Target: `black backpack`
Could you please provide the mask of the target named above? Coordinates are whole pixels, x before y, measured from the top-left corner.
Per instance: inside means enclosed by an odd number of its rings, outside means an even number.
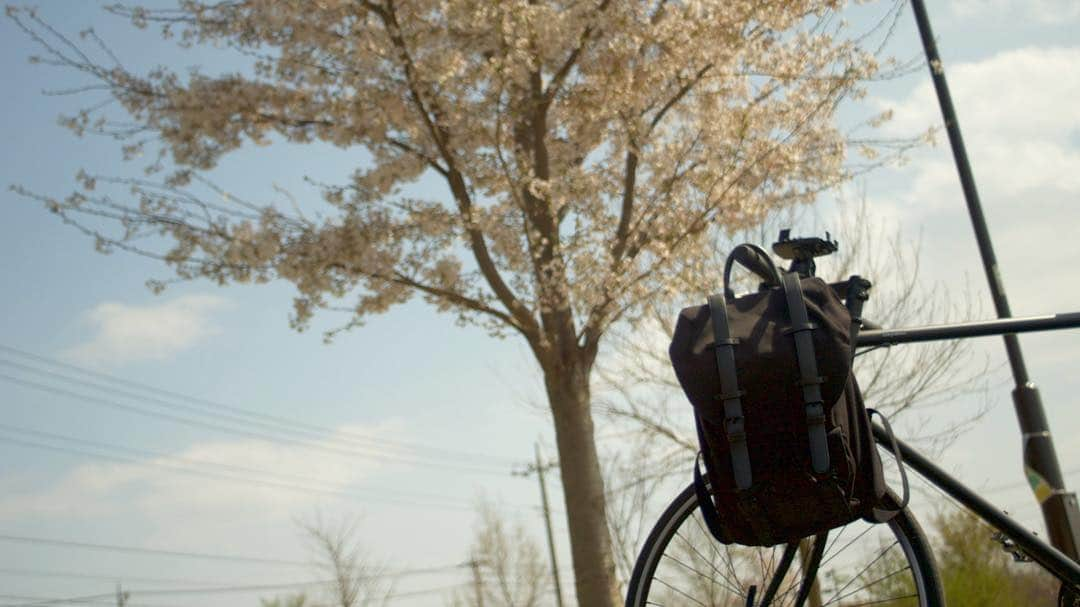
[[[678,380],[693,406],[708,485],[696,464],[694,474],[701,508],[710,531],[721,542],[764,547],[794,541],[861,519],[884,523],[899,510],[885,506],[886,484],[872,434],[870,420],[853,373],[852,314],[831,287],[819,278],[778,271],[767,253],[754,245],[739,245],[728,258],[724,272],[724,294],[710,296],[708,304],[681,310],[669,352]],[[729,286],[731,267],[736,260],[764,278],[761,290],[735,299]],[[904,504],[907,498],[907,484],[904,478]]]

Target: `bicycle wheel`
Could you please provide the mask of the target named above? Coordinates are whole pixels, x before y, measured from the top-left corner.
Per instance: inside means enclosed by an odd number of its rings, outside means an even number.
[[[803,604],[809,607],[873,605],[877,607],[940,607],[944,602],[932,555],[918,523],[906,509],[887,524],[873,525],[858,521],[815,538],[806,538],[798,548],[782,545],[764,548],[720,544],[709,534],[701,516],[693,484],[674,500],[657,522],[640,553],[628,589],[626,607],[697,605],[703,607],[757,607],[767,593],[773,595],[769,606],[784,607],[795,605],[803,583],[803,566],[812,562],[815,550],[823,550],[816,577]]]

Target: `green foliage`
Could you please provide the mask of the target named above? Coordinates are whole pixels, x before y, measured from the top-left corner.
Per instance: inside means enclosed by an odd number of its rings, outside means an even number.
[[[1034,563],[1016,563],[994,537],[994,531],[968,510],[955,510],[937,515],[933,520],[933,550],[940,579],[945,592],[946,604],[950,607],[1030,607],[1054,604],[1057,590],[1057,582]],[[911,577],[893,576],[881,580],[872,586],[872,597],[882,600],[892,597],[904,597],[914,594]],[[902,553],[894,551],[873,566],[867,578],[878,579],[877,573],[896,571],[905,566]],[[914,599],[897,599],[877,604],[883,607],[900,607],[914,604]]]
[[[1034,605],[1051,605],[1057,592],[1053,580],[1036,565],[1027,563],[1015,563],[994,538],[994,531],[969,511],[963,510],[937,516],[933,522],[939,538],[935,547],[935,552],[948,606],[955,607],[998,605],[1002,607],[1028,607]]]

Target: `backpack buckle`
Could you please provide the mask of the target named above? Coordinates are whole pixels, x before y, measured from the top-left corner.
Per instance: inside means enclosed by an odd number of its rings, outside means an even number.
[[[730,443],[744,443],[746,439],[744,424],[744,418],[740,416],[725,417],[725,433]]]
[[[737,400],[746,394],[745,390],[738,389],[732,392],[721,392],[714,395],[714,399],[725,404],[729,401]]]
[[[781,334],[785,336],[802,332],[815,330],[819,328],[817,324],[809,321],[805,322],[805,323],[793,324],[789,327],[782,330]]]

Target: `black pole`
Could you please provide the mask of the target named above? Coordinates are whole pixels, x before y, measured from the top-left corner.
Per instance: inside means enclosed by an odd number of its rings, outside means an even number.
[[[1028,376],[1017,337],[1013,334],[1005,334],[1004,341],[1016,386],[1012,393],[1016,413],[1023,436],[1023,453],[1026,475],[1040,504],[1052,544],[1075,560],[1080,560],[1080,512],[1075,494],[1066,492],[1057,458],[1037,388]],[[1009,318],[1011,314],[960,130],[959,123],[947,84],[943,65],[937,50],[927,13],[922,0],[912,0],[912,5],[967,205],[998,318]]]

